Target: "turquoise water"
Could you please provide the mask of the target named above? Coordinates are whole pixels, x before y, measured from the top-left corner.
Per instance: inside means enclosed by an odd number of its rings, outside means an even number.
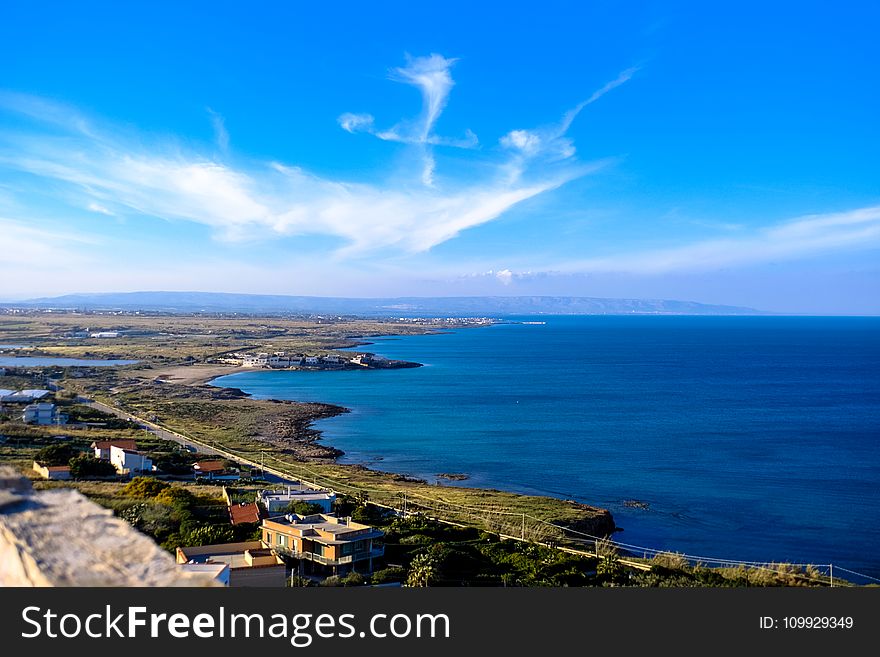
[[[134,364],[140,362],[136,360],[112,360],[86,359],[55,357],[0,357],[0,366],[9,367],[44,366],[51,366],[70,367],[77,366],[84,367],[89,366],[94,367],[124,365]]]
[[[880,318],[711,317],[543,317],[544,325],[507,324],[435,335],[381,339],[368,349],[382,355],[425,363],[426,367],[404,370],[299,372],[248,372],[218,379],[216,384],[239,387],[257,396],[336,403],[352,409],[352,413],[319,422],[327,442],[347,452],[343,460],[431,479],[440,472],[467,473],[466,484],[569,498],[609,508],[624,531],[615,536],[620,541],[710,557],[840,564],[880,578]],[[631,498],[648,503],[647,511],[623,505]]]

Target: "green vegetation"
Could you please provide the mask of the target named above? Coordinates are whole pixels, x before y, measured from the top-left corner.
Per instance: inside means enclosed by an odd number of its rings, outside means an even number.
[[[193,489],[171,484],[147,477],[136,477],[122,488],[118,497],[110,502],[110,506],[121,517],[138,529],[154,538],[164,548],[172,550],[179,546],[212,544],[243,540],[251,540],[257,537],[253,527],[229,525],[225,501],[220,497],[208,496],[195,493]]]
[[[59,466],[68,465],[69,461],[75,457],[81,454],[81,451],[66,443],[61,443],[48,446],[38,450],[34,456],[34,460],[45,466]]]
[[[93,477],[101,477],[116,476],[116,469],[109,462],[100,460],[89,454],[81,454],[70,459],[69,464],[71,476],[79,479]]]
[[[318,504],[310,503],[303,501],[291,501],[282,511],[282,513],[293,513],[300,516],[304,516],[321,513],[323,512],[323,507]]]

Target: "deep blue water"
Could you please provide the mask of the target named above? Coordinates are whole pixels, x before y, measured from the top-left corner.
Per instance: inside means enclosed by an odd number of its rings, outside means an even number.
[[[425,363],[427,367],[405,370],[300,372],[248,372],[218,379],[217,384],[238,387],[259,397],[322,401],[346,406],[354,412],[317,423],[328,443],[346,451],[344,460],[431,479],[440,472],[467,473],[470,478],[465,484],[570,498],[609,508],[624,531],[615,536],[620,541],[703,556],[763,561],[833,563],[880,576],[880,318],[590,316],[541,318],[546,325],[506,324],[435,335],[381,339],[368,349],[386,356]],[[623,506],[629,498],[649,503],[648,511]]]
[[[87,366],[96,367],[134,364],[140,362],[136,360],[117,360],[109,359],[105,360],[93,359],[85,359],[58,357],[8,357],[0,356],[0,366],[7,367],[44,366],[55,366],[66,367],[79,366],[83,367]]]

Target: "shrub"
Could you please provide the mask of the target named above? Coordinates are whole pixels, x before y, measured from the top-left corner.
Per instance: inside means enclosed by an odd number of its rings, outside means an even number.
[[[370,579],[373,584],[380,584],[394,582],[402,582],[406,579],[407,575],[406,569],[399,567],[389,567],[375,572]]]
[[[160,490],[155,496],[154,502],[177,508],[187,508],[195,502],[195,496],[187,489],[177,486],[169,486]]]
[[[355,586],[360,586],[364,585],[365,581],[365,577],[361,574],[355,571],[352,571],[344,577],[340,579],[341,584],[346,587]]]
[[[670,570],[688,570],[690,566],[689,561],[681,554],[669,552],[662,552],[655,554],[651,561],[652,564]]]
[[[135,498],[143,499],[156,497],[161,492],[166,489],[170,488],[170,484],[148,477],[134,477],[122,490],[123,494]]]
[[[193,546],[220,544],[232,542],[234,538],[234,533],[230,525],[204,525],[191,530],[187,535],[187,544]]]

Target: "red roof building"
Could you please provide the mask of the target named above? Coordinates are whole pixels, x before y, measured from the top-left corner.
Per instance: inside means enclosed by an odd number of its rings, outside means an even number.
[[[224,471],[224,466],[223,461],[217,460],[206,460],[204,461],[200,461],[194,464],[193,468],[198,471],[204,473],[218,473]]]
[[[90,445],[94,452],[96,458],[103,460],[110,460],[110,447],[116,447],[123,450],[137,451],[137,445],[135,439],[116,439],[112,440],[107,440],[95,441]]]
[[[236,525],[251,523],[259,523],[261,520],[261,513],[258,504],[254,503],[242,503],[230,505],[229,510],[230,520],[231,524]]]

